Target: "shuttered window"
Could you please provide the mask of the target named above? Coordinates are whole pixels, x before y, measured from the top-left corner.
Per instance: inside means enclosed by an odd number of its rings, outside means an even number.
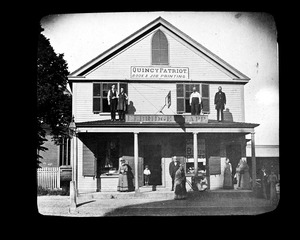
[[[95,152],[97,148],[96,145],[97,144],[92,142],[87,145],[88,144],[83,143],[83,176],[95,176],[96,172],[96,159]]]
[[[94,83],[93,86],[93,112],[95,113],[99,113],[101,110],[101,83]]]
[[[167,65],[169,64],[168,47],[168,41],[164,33],[160,30],[159,30],[153,35],[152,42],[152,64],[155,65]]]
[[[207,114],[210,112],[210,108],[209,103],[210,103],[209,98],[209,84],[197,83],[199,84],[192,84],[178,83],[177,86],[177,112],[178,114],[187,113],[191,113],[191,107],[189,102],[190,100],[190,95],[192,92],[193,87],[196,87],[196,90],[201,94],[202,100],[202,108],[201,113],[203,113]]]
[[[209,114],[210,110],[209,101],[209,84],[201,84],[201,88],[202,104],[202,112],[206,114]]]

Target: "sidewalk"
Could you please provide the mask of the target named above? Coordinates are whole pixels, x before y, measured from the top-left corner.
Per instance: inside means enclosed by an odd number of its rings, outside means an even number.
[[[69,206],[70,200],[69,196],[39,196],[37,200],[39,213],[43,215],[68,216],[84,217],[105,216],[187,216],[194,215],[198,216],[205,215],[253,215],[265,213],[273,210],[274,208],[269,205],[269,201],[252,197],[207,197],[207,195],[195,194],[189,193],[189,197],[185,200],[173,200],[173,198],[159,198],[151,197],[141,198],[143,197],[105,198],[100,193],[98,197],[92,197],[82,196],[78,198],[77,205],[77,213],[69,213]]]

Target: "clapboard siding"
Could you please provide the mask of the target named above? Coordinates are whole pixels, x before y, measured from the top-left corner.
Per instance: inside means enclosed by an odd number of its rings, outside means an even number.
[[[156,114],[165,103],[165,98],[170,90],[171,92],[171,105],[169,109],[166,105],[163,111],[164,114],[176,114],[176,84],[171,83],[165,84],[167,83],[128,83],[128,91],[129,101],[132,101],[134,106],[136,110],[135,114]]]
[[[222,86],[222,91],[225,92],[226,96],[226,104],[224,114],[225,120],[229,120],[231,117],[233,121],[238,122],[243,122],[245,121],[244,110],[244,89],[243,91],[244,85],[226,84],[210,84],[210,111],[209,118],[212,119],[216,119],[217,115],[214,104],[214,98],[215,94],[218,90],[218,86]]]
[[[110,119],[110,114],[106,114],[101,116],[101,118],[99,114],[94,114],[92,110],[93,110],[93,83],[91,82],[81,82],[77,83],[73,83],[73,92],[75,92],[75,94],[73,94],[73,113],[76,122],[93,121],[99,120]]]
[[[208,81],[215,80],[219,81],[232,79],[229,74],[222,68],[202,54],[194,49],[189,45],[175,35],[165,29],[161,29],[165,33],[169,43],[169,65],[172,67],[188,67],[189,69],[191,80],[204,80]],[[146,36],[131,46],[119,53],[115,56],[93,70],[93,71],[86,75],[86,78],[93,79],[130,79],[130,66],[151,66],[151,41],[153,33]]]
[[[171,104],[170,108],[165,107],[163,111],[166,114],[176,114],[176,83],[128,83],[128,89],[129,103],[131,100],[136,110],[135,114],[156,114],[165,103],[165,98],[170,90],[171,92]],[[223,90],[226,94],[227,102],[225,112],[225,120],[232,120],[238,122],[244,122],[245,118],[244,109],[244,85],[232,84],[209,84],[210,102],[210,110],[209,119],[216,119],[216,112],[214,104],[214,98],[215,94],[218,90],[218,86],[222,86]],[[99,120],[110,119],[110,113],[94,114],[92,110],[92,97],[93,91],[91,82],[82,82],[80,83],[74,83],[74,90],[77,94],[73,95],[74,107],[75,122],[79,122]]]

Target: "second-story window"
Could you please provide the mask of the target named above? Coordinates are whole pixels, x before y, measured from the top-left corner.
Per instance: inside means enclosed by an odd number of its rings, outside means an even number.
[[[202,83],[190,84],[180,83],[178,84],[177,85],[177,113],[190,113],[191,111],[191,107],[189,102],[193,87],[196,87],[196,89],[201,95],[202,104],[201,113],[209,114],[210,110],[209,104],[210,106],[209,97],[209,85],[207,84]]]
[[[164,33],[160,30],[157,30],[153,36],[152,41],[152,65],[167,65],[169,64],[168,47],[168,41]]]
[[[122,88],[124,89],[124,92],[128,94],[127,89],[127,83],[113,82],[94,82],[93,85],[93,113],[98,114],[96,113],[105,112],[110,112],[110,106],[108,105],[107,94],[108,96],[108,91],[111,89],[112,85],[116,85],[116,89],[119,93],[119,89]]]

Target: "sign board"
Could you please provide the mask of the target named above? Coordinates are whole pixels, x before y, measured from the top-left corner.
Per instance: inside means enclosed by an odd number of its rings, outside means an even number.
[[[208,116],[206,115],[157,115],[153,114],[155,115],[126,114],[125,116],[126,122],[133,122],[144,123],[142,122],[149,123],[178,123],[182,121],[183,122],[192,124],[195,123],[208,123]]]
[[[212,175],[217,175],[221,174],[221,157],[219,156],[211,156],[209,159],[209,174]]]
[[[202,158],[205,159],[205,139],[198,139],[197,143],[198,158]],[[192,138],[188,138],[187,140],[186,138],[186,155],[188,159],[191,158],[193,158],[193,140]]]
[[[130,78],[133,79],[154,79],[152,80],[159,79],[165,79],[176,80],[180,79],[182,80],[189,79],[189,69],[186,67],[165,67],[145,66],[131,66],[130,71]]]

